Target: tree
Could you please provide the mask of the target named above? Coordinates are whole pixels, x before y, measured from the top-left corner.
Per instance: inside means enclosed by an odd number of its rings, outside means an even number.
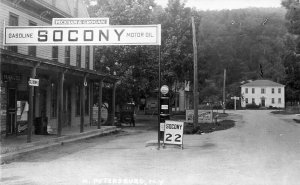
[[[281,3],[287,9],[286,18],[287,21],[286,26],[290,34],[285,37],[286,52],[284,58],[284,63],[286,75],[286,87],[287,91],[286,95],[287,101],[292,103],[300,101],[300,62],[299,58],[300,50],[300,37],[299,39],[300,31],[300,5],[298,0],[286,0]]]
[[[154,88],[157,83],[155,79],[156,75],[157,75],[153,64],[157,59],[157,52],[155,47],[151,46],[111,46],[107,47],[103,46],[95,47],[95,66],[97,70],[107,74],[116,75],[120,77],[121,82],[118,88],[116,101],[120,104],[124,104],[132,99],[136,102],[138,102],[140,91],[147,92]],[[153,0],[146,0],[142,1],[138,0],[98,0],[96,5],[89,5],[88,8],[92,16],[97,17],[109,17],[111,25],[142,25],[149,24],[154,18],[153,13],[150,7],[155,7],[156,5]]]
[[[158,7],[153,0],[98,0],[98,4],[88,6],[91,15],[98,17],[110,17],[110,24],[161,24],[162,28],[161,63],[162,83],[171,87],[175,84],[186,81],[193,81],[193,56],[191,22],[191,16],[194,16],[197,25],[198,59],[199,89],[204,92],[215,92],[212,83],[217,89],[222,87],[223,81],[223,70],[227,68],[227,85],[232,86],[227,94],[236,94],[239,82],[246,80],[264,78],[283,83],[286,79],[284,60],[287,42],[292,48],[298,39],[286,35],[287,31],[284,25],[285,10],[281,8],[252,8],[237,10],[207,11],[199,11],[189,8],[180,0],[169,0],[166,8]],[[113,46],[105,47],[96,47],[96,69],[104,73],[117,74],[122,79],[117,93],[121,92],[119,102],[126,102],[132,98],[137,102],[140,96],[149,96],[158,86],[158,52],[156,46]]]

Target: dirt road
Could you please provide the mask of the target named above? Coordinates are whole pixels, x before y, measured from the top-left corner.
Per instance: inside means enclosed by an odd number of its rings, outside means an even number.
[[[162,184],[167,185],[171,184],[224,185],[298,185],[300,181],[300,125],[292,121],[290,116],[271,115],[270,111],[247,111],[230,111],[231,118],[236,119],[236,126],[230,129],[202,135],[184,135],[184,141],[185,149],[183,150],[174,147],[158,150],[154,147],[145,147],[147,141],[156,140],[157,134],[155,130],[156,118],[150,119],[146,118],[138,120],[136,129],[126,128],[121,134],[91,139],[62,146],[50,151],[44,151],[25,157],[20,160],[1,166],[1,183],[6,184],[113,184]]]

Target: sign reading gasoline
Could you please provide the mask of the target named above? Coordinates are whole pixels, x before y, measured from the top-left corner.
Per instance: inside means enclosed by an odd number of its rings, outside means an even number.
[[[72,45],[161,45],[161,25],[122,25],[120,26],[113,26],[91,27],[60,27],[28,26],[24,27],[16,26],[11,26],[5,27],[5,32],[4,45]]]
[[[164,143],[169,144],[175,144],[182,145],[183,141],[183,136],[184,122],[182,122],[166,120],[165,122]]]

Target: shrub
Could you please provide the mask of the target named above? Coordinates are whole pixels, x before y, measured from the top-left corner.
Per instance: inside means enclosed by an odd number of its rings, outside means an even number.
[[[248,104],[246,105],[246,109],[259,109],[260,107],[261,106],[254,104],[256,103],[251,103],[253,104]]]

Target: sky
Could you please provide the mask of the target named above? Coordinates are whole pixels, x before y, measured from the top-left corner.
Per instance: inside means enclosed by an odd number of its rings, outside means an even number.
[[[186,5],[186,6],[191,7],[195,7],[199,10],[214,10],[231,9],[235,9],[253,7],[281,7],[281,0],[187,0]],[[164,7],[167,5],[168,0],[155,0],[156,3]]]

